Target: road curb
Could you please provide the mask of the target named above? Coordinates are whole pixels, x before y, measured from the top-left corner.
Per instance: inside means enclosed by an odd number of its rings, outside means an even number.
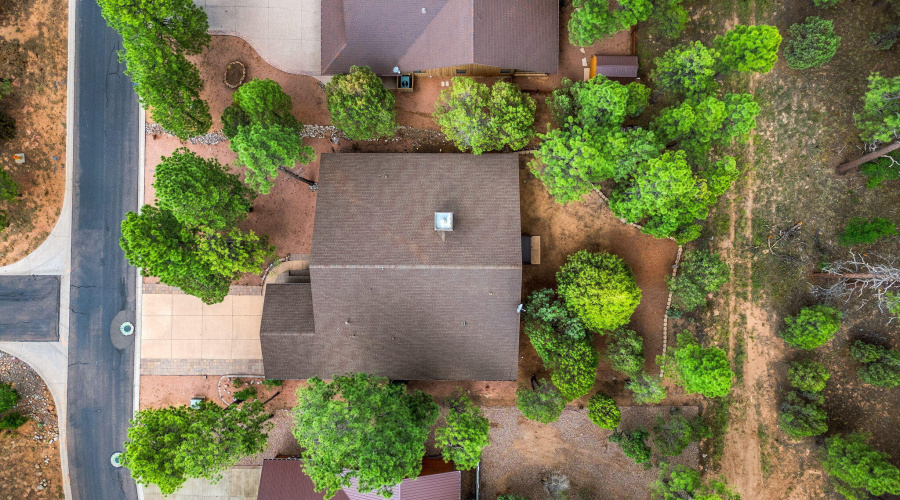
[[[134,342],[133,415],[139,411],[140,391],[141,342],[142,336],[142,300],[143,294],[142,277],[140,269],[136,269],[137,276],[136,283],[136,315],[135,320],[136,330]],[[138,123],[139,137],[138,166],[138,198],[137,208],[138,214],[144,203],[145,189],[145,159],[146,137],[145,129],[146,117],[146,110],[139,104]],[[144,494],[143,485],[137,484],[137,494],[138,500],[144,500]]]

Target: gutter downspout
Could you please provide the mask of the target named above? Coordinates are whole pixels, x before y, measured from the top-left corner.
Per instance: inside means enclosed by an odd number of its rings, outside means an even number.
[[[480,500],[480,460],[476,468],[476,495],[475,500]]]

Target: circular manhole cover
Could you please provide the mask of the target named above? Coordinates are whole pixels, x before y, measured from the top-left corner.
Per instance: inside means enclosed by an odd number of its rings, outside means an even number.
[[[113,467],[120,468],[122,467],[121,458],[122,453],[118,452],[115,452],[110,458],[110,462]]]
[[[120,332],[124,335],[129,336],[133,334],[134,332],[134,325],[130,322],[124,322],[120,327]]]

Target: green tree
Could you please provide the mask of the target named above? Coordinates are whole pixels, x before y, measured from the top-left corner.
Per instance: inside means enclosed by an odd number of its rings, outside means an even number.
[[[801,391],[811,393],[818,393],[823,391],[830,374],[822,363],[807,358],[791,363],[788,373],[788,380],[791,385]]]
[[[894,223],[887,219],[880,217],[876,217],[868,221],[866,219],[858,217],[852,217],[847,223],[843,232],[838,235],[838,243],[844,246],[850,246],[862,244],[870,244],[875,242],[882,238],[896,235],[897,233]]]
[[[446,418],[446,424],[435,431],[435,441],[437,448],[441,450],[444,460],[455,464],[458,470],[467,470],[474,469],[480,461],[483,449],[490,444],[489,429],[489,422],[478,407],[460,390],[445,402],[449,408]]]
[[[644,464],[645,468],[649,468],[651,454],[651,450],[645,441],[650,434],[646,431],[642,427],[630,432],[620,432],[616,430],[607,438],[609,442],[616,443],[620,448],[625,456],[632,459],[637,464]]]
[[[531,500],[530,498],[513,494],[504,494],[506,495],[501,495],[497,497],[497,500]]]
[[[733,376],[726,352],[722,349],[714,347],[706,348],[702,347],[688,331],[677,336],[677,348],[670,349],[671,353],[665,357],[661,356],[657,358],[658,363],[663,366],[666,374],[670,376],[690,394],[699,393],[708,397],[724,396],[730,392]]]
[[[599,357],[591,342],[589,337],[578,339],[563,335],[556,331],[551,325],[538,321],[526,321],[523,329],[546,367],[551,373],[551,381],[559,390],[565,399],[569,401],[579,398],[587,394],[594,385]]]
[[[626,115],[630,117],[636,117],[640,115],[649,103],[650,95],[650,88],[637,82],[632,82],[626,85],[628,92],[628,96],[626,108]]]
[[[900,471],[888,461],[890,456],[874,449],[868,444],[869,435],[855,433],[850,435],[837,434],[826,439],[825,457],[822,463],[826,471],[830,475],[836,491],[850,500],[864,500],[872,496],[879,496],[887,494],[900,495]]]
[[[204,159],[185,148],[178,148],[170,157],[163,157],[162,161],[156,168],[156,176],[153,184],[160,209],[171,211],[182,224],[193,227],[204,227],[215,230],[225,230],[234,226],[245,219],[255,197],[255,193],[243,185],[238,176],[230,173],[216,159]]]
[[[627,323],[641,299],[641,290],[637,286],[634,276],[623,259],[617,256],[603,252],[589,252],[583,250],[569,256],[566,262],[557,273],[558,292],[565,302],[567,307],[580,318],[588,329],[598,332],[617,328]]]
[[[521,385],[516,393],[516,404],[518,408],[525,417],[538,422],[546,424],[558,420],[566,404],[566,400],[557,388],[550,382],[545,380],[537,381],[534,391]]]
[[[617,428],[621,420],[621,411],[615,402],[611,397],[601,393],[597,393],[591,397],[588,403],[588,415],[589,419],[602,429],[613,429]]]
[[[20,396],[17,390],[13,388],[11,384],[0,382],[0,413],[7,412],[16,406],[20,400]]]
[[[655,67],[651,72],[650,77],[656,86],[657,92],[678,94],[689,97],[703,95],[714,92],[719,86],[714,79],[716,72],[716,66],[719,55],[716,50],[708,48],[698,41],[692,43],[679,45],[669,50],[662,56],[654,59]]]
[[[883,387],[892,388],[900,385],[900,352],[860,340],[856,340],[851,346],[851,355],[857,361],[864,364],[858,371],[858,376],[860,380],[868,384]]]
[[[8,171],[0,168],[0,201],[8,201],[12,202],[17,200],[21,193],[19,185],[12,178]]]
[[[640,374],[632,378],[625,383],[625,388],[633,392],[633,400],[635,404],[657,404],[666,398],[667,394],[666,387],[662,384],[661,377],[651,375],[645,372],[641,372]]]
[[[812,2],[816,7],[823,8],[829,8],[834,6],[841,2],[841,0],[812,0]]]
[[[0,430],[10,429],[13,430],[18,428],[28,421],[28,418],[21,414],[17,412],[12,412],[7,414],[0,418]]]
[[[676,142],[695,158],[704,158],[712,146],[728,146],[734,141],[745,142],[756,125],[756,119],[761,109],[751,94],[729,94],[720,99],[714,96],[709,96],[687,100],[677,106],[664,109],[652,123],[653,130],[670,142]]]
[[[343,486],[351,486],[351,477],[358,480],[357,489],[362,492],[373,492],[390,498],[393,486],[408,478],[416,478],[420,472],[422,459],[425,453],[425,442],[438,415],[438,407],[430,396],[420,391],[408,393],[405,385],[390,384],[387,379],[360,373],[346,376],[336,376],[332,382],[325,382],[316,377],[309,380],[309,385],[297,391],[298,403],[294,410],[293,435],[304,450],[304,471],[312,480],[317,490],[325,490],[325,497],[331,497]]]
[[[476,82],[472,77],[453,77],[451,81],[451,88],[442,91],[435,105],[434,119],[440,125],[443,132],[460,150],[471,151],[476,154],[508,147],[513,150],[524,148],[535,134],[533,125],[536,106],[535,100],[521,91],[517,85],[504,81],[498,81],[492,87]]]
[[[150,108],[153,119],[167,131],[183,139],[207,132],[212,124],[208,106],[199,96],[204,84],[198,70],[185,56],[199,54],[209,44],[208,23],[205,11],[190,0],[164,0],[152,2],[141,2],[130,0],[99,0],[102,14],[108,25],[121,34],[123,39],[123,50],[118,54],[127,66],[126,72],[135,84],[135,90],[144,106]]]
[[[266,446],[267,432],[271,426],[267,421],[271,416],[258,400],[224,408],[208,402],[201,403],[200,409],[192,409],[187,406],[140,410],[135,416],[129,428],[122,458],[123,465],[129,469],[136,482],[140,484],[156,484],[165,495],[173,493],[189,478],[201,478],[214,482],[219,480],[223,471],[233,466],[239,459],[262,452]]]
[[[867,177],[866,187],[870,189],[878,187],[886,180],[895,180],[900,178],[900,160],[900,151],[896,150],[869,162],[864,163],[860,168],[860,172]]]
[[[559,299],[555,291],[551,289],[542,289],[529,294],[524,311],[525,320],[539,321],[549,325],[559,334],[576,340],[585,338],[587,334],[583,322],[571,311],[567,308],[565,303]]]
[[[679,455],[693,442],[708,436],[708,429],[699,419],[689,420],[676,410],[668,419],[663,419],[660,415],[656,416],[655,423],[652,429],[652,441],[658,452],[665,457],[674,457]]]
[[[831,60],[836,53],[840,45],[841,38],[834,33],[833,22],[816,16],[810,16],[805,19],[803,23],[798,23],[791,25],[788,31],[789,39],[785,45],[784,56],[788,66],[793,69],[800,70],[822,66]]]
[[[394,95],[384,87],[383,81],[366,66],[352,66],[349,73],[336,75],[325,85],[327,104],[334,125],[341,130],[352,140],[357,141],[375,139],[383,137],[391,137],[395,134],[397,126]]]
[[[779,427],[789,436],[794,439],[800,439],[804,437],[821,435],[827,432],[827,415],[823,407],[824,398],[820,394],[808,393],[801,393],[791,391],[787,395],[780,408],[778,419]]]
[[[637,333],[631,330],[623,328],[619,328],[612,332],[612,340],[609,345],[607,351],[607,357],[612,368],[618,371],[622,372],[631,377],[635,377],[643,371],[644,363],[644,358],[643,341]]]
[[[685,9],[681,4],[683,0],[655,0],[653,11],[649,19],[650,23],[649,30],[651,34],[673,40],[678,38],[682,34],[689,19],[689,15]]]
[[[865,141],[887,142],[900,137],[900,76],[890,78],[881,76],[877,71],[869,76],[868,90],[863,98],[864,104],[862,112],[854,115],[860,134],[861,139]]]
[[[723,36],[719,36],[714,40],[713,45],[719,53],[721,58],[721,65],[725,71],[753,72],[767,73],[772,69],[778,57],[777,53],[782,41],[782,37],[775,26],[762,25],[754,26],[737,25]]]
[[[223,112],[223,132],[230,140],[230,148],[238,154],[236,165],[247,167],[245,182],[262,194],[269,194],[279,170],[287,170],[298,163],[305,164],[315,159],[315,153],[312,147],[303,145],[303,139],[300,135],[302,124],[291,114],[292,98],[282,90],[279,84],[271,80],[255,79],[240,87],[233,97],[233,104]]]
[[[8,140],[14,138],[16,135],[16,122],[14,118],[5,113],[0,112],[0,140]]]
[[[834,338],[834,334],[840,329],[842,313],[833,307],[819,305],[803,308],[798,315],[785,318],[785,327],[778,334],[789,344],[799,348],[810,350],[820,346]]]
[[[718,291],[730,279],[730,269],[727,263],[723,262],[718,254],[712,253],[706,250],[697,250],[687,252],[683,259],[678,275],[674,278],[666,276],[666,282],[672,295],[673,308],[683,311],[690,311],[698,307],[706,305],[707,295]]]
[[[661,468],[658,480],[650,485],[650,490],[654,497],[664,500],[680,500],[684,499],[705,500],[739,500],[740,496],[728,488],[725,483],[713,480],[707,484],[703,483],[700,472],[694,469],[681,465],[671,466],[665,463]]]
[[[886,26],[881,30],[870,33],[869,39],[869,43],[879,50],[888,50],[892,48],[900,38],[900,24],[891,24]]]
[[[568,25],[570,43],[574,45],[587,46],[605,37],[629,28],[646,19],[650,16],[653,6],[651,0],[620,0],[615,9],[611,9],[609,4],[601,0],[572,0],[575,9]]]

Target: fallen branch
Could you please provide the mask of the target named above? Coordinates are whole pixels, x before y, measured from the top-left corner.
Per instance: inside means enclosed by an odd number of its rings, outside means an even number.
[[[900,141],[897,141],[889,145],[874,151],[861,157],[856,160],[841,165],[836,168],[836,173],[839,175],[844,175],[859,168],[863,164],[878,158],[884,156],[888,153],[900,148]]]

